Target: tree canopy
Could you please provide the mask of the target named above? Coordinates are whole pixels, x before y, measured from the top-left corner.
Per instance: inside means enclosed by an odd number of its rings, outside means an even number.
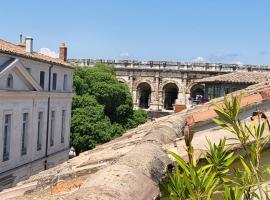
[[[147,121],[147,115],[145,111],[141,110],[135,111],[133,110],[132,97],[127,85],[119,82],[115,75],[114,66],[102,64],[98,64],[93,67],[76,67],[74,75],[74,89],[76,94],[73,100],[72,108],[71,141],[77,152],[81,152],[90,149],[94,148],[96,144],[103,143],[121,135],[125,130],[136,127],[138,125]]]

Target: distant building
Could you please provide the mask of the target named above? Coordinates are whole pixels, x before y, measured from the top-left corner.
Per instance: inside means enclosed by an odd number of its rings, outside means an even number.
[[[259,83],[262,82],[267,81],[269,74],[270,73],[264,72],[251,72],[237,71],[239,72],[234,72],[227,74],[209,77],[194,81],[200,85],[204,84],[204,95],[200,97],[198,97],[197,101],[208,101],[208,100],[223,96],[226,94],[239,90],[243,89],[253,84]],[[192,101],[196,101],[196,99],[194,100]]]
[[[33,39],[27,36],[23,41],[22,36],[20,44],[16,45],[0,39],[0,190],[43,170],[54,166],[68,159],[69,148],[70,128],[72,93],[72,87],[73,67],[66,62],[67,56],[67,49],[63,43],[60,47],[59,58],[53,58],[33,51]]]
[[[169,113],[173,112],[174,106],[176,103],[181,107],[189,107],[192,99],[193,100],[198,103],[198,97],[204,97],[204,87],[196,83],[195,81],[201,79],[229,73],[241,71],[246,72],[250,71],[255,72],[270,72],[270,66],[266,65],[251,65],[233,64],[211,63],[192,63],[184,62],[162,61],[149,61],[127,60],[104,60],[82,59],[68,59],[70,63],[75,65],[91,67],[98,63],[110,64],[114,65],[117,79],[128,86],[132,94],[133,104],[135,109],[140,108],[145,109],[150,112],[156,112],[154,111]]]

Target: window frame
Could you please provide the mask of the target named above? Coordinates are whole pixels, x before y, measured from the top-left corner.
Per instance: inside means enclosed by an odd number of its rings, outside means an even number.
[[[68,75],[66,74],[64,74],[63,81],[63,91],[68,91]]]
[[[42,137],[44,130],[44,111],[38,111],[37,114],[37,144],[36,142],[37,146],[37,151],[43,150],[42,149]],[[42,114],[41,120],[40,118],[40,114]]]
[[[4,111],[3,116],[3,130],[2,128],[3,134],[3,139],[2,143],[3,141],[2,154],[2,161],[5,162],[6,162],[10,160],[10,146],[12,130],[12,121],[13,115],[12,117],[13,113],[10,111]],[[10,115],[8,116],[10,116],[9,130],[7,134],[5,134],[6,122],[6,116]],[[8,144],[5,144],[6,143]]]
[[[66,113],[67,113],[66,109],[62,109],[61,118],[61,143],[64,143],[65,142],[66,128]]]
[[[29,132],[29,124],[30,126],[29,120],[30,116],[29,112],[25,111],[27,112],[23,112],[22,127],[22,132],[21,149],[21,154],[22,156],[27,155],[27,147]]]
[[[50,145],[51,147],[54,146],[55,129],[56,129],[55,125],[56,115],[56,110],[51,110],[50,115]]]
[[[6,88],[11,89],[13,89],[14,83],[14,79],[12,74],[11,73],[9,74],[8,75],[6,82]]]
[[[40,71],[40,75],[39,84],[40,85],[43,90],[45,86],[45,71]]]
[[[53,91],[57,90],[57,73],[53,73],[52,76],[52,89]]]

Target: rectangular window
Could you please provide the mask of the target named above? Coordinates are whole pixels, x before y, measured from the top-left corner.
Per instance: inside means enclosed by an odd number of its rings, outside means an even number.
[[[64,110],[62,110],[62,117],[61,132],[61,143],[64,143],[66,128],[65,129],[66,122],[65,124],[66,118],[66,111]]]
[[[45,72],[44,71],[40,71],[40,85],[42,89],[44,89],[45,81]]]
[[[220,91],[220,86],[214,86],[214,98],[220,97],[221,96]]]
[[[28,137],[29,121],[29,114],[27,113],[23,113],[23,118],[22,133],[22,142],[21,151],[21,155],[26,155],[27,153],[27,141]]]
[[[63,83],[63,91],[67,91],[67,79],[68,77],[65,73]]]
[[[54,145],[54,141],[55,127],[55,111],[51,111],[51,120],[50,135],[50,146],[53,146]]]
[[[53,77],[52,90],[56,90],[57,86],[57,74],[55,73],[53,73]]]
[[[5,161],[9,160],[10,143],[11,124],[11,114],[7,114],[6,116],[5,114],[4,121],[4,130],[3,147],[3,161]]]
[[[215,86],[209,86],[208,89],[208,99],[213,99],[221,96],[221,87],[219,86],[213,85]]]
[[[213,86],[209,86],[208,89],[208,99],[210,99],[214,98]]]
[[[37,151],[41,150],[42,148],[42,140],[43,124],[43,112],[38,112],[38,122],[37,126],[38,124],[37,137]]]

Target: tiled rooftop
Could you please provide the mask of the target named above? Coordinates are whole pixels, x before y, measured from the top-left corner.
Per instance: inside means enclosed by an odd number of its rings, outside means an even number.
[[[0,39],[0,53],[2,53],[9,54],[26,58],[39,61],[41,62],[45,62],[47,63],[60,65],[66,67],[72,68],[72,65],[62,60],[57,58],[53,58],[42,54],[37,52],[33,52],[30,54],[26,53],[25,48],[25,47],[19,45],[13,44],[4,40]]]
[[[171,162],[164,150],[171,150],[181,155],[182,157],[187,158],[186,146],[182,136],[182,131],[187,121],[191,129],[201,124],[202,127],[195,133],[192,143],[197,154],[207,151],[207,139],[215,143],[224,137],[233,138],[233,134],[229,133],[221,128],[216,126],[205,126],[205,122],[216,116],[214,110],[214,106],[209,102],[169,116],[163,117],[147,123],[129,131],[122,136],[107,143],[98,146],[94,149],[80,154],[79,156],[46,171],[44,171],[19,184],[14,188],[0,193],[0,198],[4,196],[17,194],[16,200],[40,199],[44,200],[71,199],[109,199],[125,199],[154,199],[155,195],[159,193],[158,184],[158,178],[167,173],[164,170]],[[252,112],[257,109],[265,108],[265,111],[269,117],[270,89],[270,81],[246,87],[248,88],[232,93],[236,95],[242,94],[241,109],[246,117],[252,116]],[[223,97],[214,100],[219,104],[223,104]],[[24,191],[25,195],[18,195],[18,191]],[[52,180],[61,180],[57,183]]]
[[[227,74],[220,75],[211,77],[204,78],[199,80],[197,80],[194,82],[201,83],[212,83],[210,82],[219,83],[241,83],[252,84],[259,83],[265,81],[267,81],[269,73],[263,72],[245,72],[237,71],[239,72],[234,72]]]

